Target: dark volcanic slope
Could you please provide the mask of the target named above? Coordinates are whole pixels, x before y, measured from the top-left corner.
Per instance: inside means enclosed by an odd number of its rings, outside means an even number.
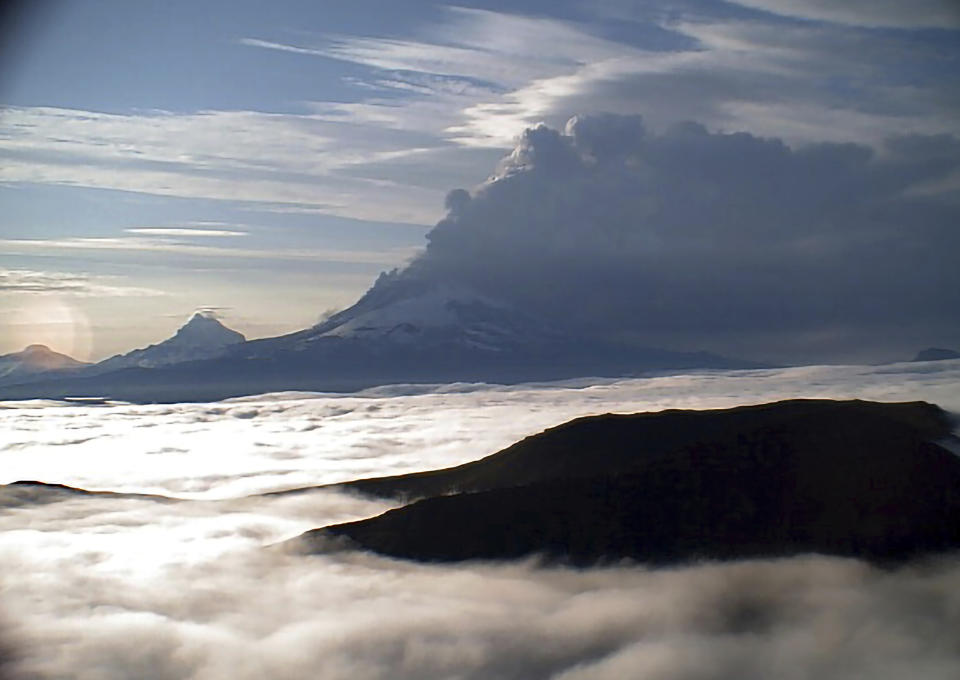
[[[53,484],[30,480],[23,480],[0,486],[0,509],[31,505],[41,505],[70,499],[97,498],[127,499],[146,500],[164,503],[178,502],[179,499],[152,494],[122,493],[99,491],[93,491],[61,484]]]
[[[809,441],[810,447],[831,437],[854,441],[869,428],[905,428],[926,441],[947,437],[951,428],[940,408],[922,402],[891,404],[858,401],[792,400],[769,404],[707,411],[676,410],[630,415],[605,415],[579,418],[524,439],[496,454],[456,467],[434,471],[353,481],[339,486],[373,496],[411,499],[512,486],[520,486],[551,479],[594,476],[643,470],[663,460],[707,446],[735,457],[742,456],[746,449],[772,445],[773,440]]]
[[[697,352],[679,353],[660,350],[629,350],[587,344],[551,345],[511,349],[502,352],[453,347],[439,348],[414,344],[384,346],[375,340],[322,338],[305,349],[261,349],[262,340],[231,346],[225,356],[152,368],[132,367],[95,375],[42,379],[21,384],[0,385],[0,400],[95,396],[140,403],[220,400],[236,396],[291,390],[344,392],[397,383],[420,383],[481,382],[511,384],[589,376],[619,377],[652,371],[709,368],[754,368],[760,365]]]
[[[476,463],[429,473],[355,482],[345,486],[371,494],[427,498],[372,519],[310,531],[299,540],[308,549],[323,550],[330,537],[346,537],[361,547],[393,556],[425,560],[503,559],[537,553],[582,564],[625,558],[657,563],[703,558],[732,558],[817,552],[880,559],[897,559],[960,546],[960,459],[933,441],[949,436],[950,426],[942,410],[922,402],[898,404],[797,400],[718,411],[682,411],[579,419],[530,438]]]
[[[928,348],[919,352],[911,361],[918,362],[948,360],[960,358],[960,352],[949,349],[939,348]]]

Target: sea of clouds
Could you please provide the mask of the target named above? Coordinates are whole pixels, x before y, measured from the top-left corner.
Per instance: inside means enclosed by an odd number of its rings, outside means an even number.
[[[0,613],[18,678],[243,680],[248,678],[419,679],[425,678],[598,680],[629,678],[683,679],[960,677],[960,562],[949,556],[888,571],[854,560],[811,556],[654,570],[627,564],[582,570],[540,566],[534,561],[510,564],[421,565],[350,552],[303,557],[271,546],[313,527],[379,514],[392,504],[327,490],[284,496],[256,496],[265,491],[440,467],[480,458],[530,434],[580,415],[680,408],[722,407],[794,397],[855,397],[890,401],[924,399],[960,413],[960,360],[883,366],[825,366],[753,371],[718,371],[630,380],[589,380],[509,387],[482,385],[394,386],[345,395],[283,393],[204,404],[69,406],[51,402],[0,403],[0,483],[28,479],[120,492],[161,494],[178,500],[132,496],[81,496],[0,490]]]

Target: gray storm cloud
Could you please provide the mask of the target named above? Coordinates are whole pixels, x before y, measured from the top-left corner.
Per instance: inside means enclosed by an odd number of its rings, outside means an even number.
[[[562,132],[542,125],[526,131],[489,180],[471,193],[457,189],[447,197],[448,214],[429,234],[426,252],[395,278],[458,281],[580,329],[632,338],[643,344],[745,353],[768,359],[845,358],[895,358],[925,345],[960,343],[960,285],[957,174],[960,170],[960,140],[949,136],[906,136],[890,139],[879,149],[856,144],[825,143],[792,148],[780,140],[743,133],[712,132],[693,122],[677,125],[660,134],[648,132],[639,116],[600,115],[571,118]]]

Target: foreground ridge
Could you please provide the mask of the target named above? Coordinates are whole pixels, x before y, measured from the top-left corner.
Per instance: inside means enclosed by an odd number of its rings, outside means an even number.
[[[426,561],[501,560],[536,555],[581,565],[628,559],[651,563],[791,555],[812,552],[889,561],[960,547],[960,459],[938,443],[952,437],[950,420],[939,407],[924,402],[882,403],[860,401],[792,400],[769,404],[712,411],[678,411],[581,418],[529,438],[480,461],[444,470],[353,482],[341,486],[371,495],[421,499],[371,519],[312,530],[294,541],[296,548],[314,553],[345,545],[396,557]]]

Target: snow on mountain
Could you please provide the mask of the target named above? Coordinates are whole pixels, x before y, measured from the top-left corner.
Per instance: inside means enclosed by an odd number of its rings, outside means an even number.
[[[430,290],[418,296],[402,300],[392,305],[361,312],[328,331],[318,334],[322,337],[387,337],[406,338],[431,328],[453,327],[459,325],[461,308],[470,305],[486,305],[485,301],[478,296],[465,295],[450,291]]]
[[[461,285],[396,278],[391,272],[381,275],[374,286],[355,304],[312,327],[289,335],[252,341],[230,351],[228,355],[252,358],[265,358],[289,351],[301,356],[335,351],[373,352],[377,354],[396,352],[428,352],[438,359],[437,351],[495,354],[555,341],[564,336],[561,332],[510,306]]]
[[[56,371],[73,371],[90,365],[54,351],[42,344],[33,344],[21,351],[0,356],[0,381],[7,383],[13,383],[23,380],[32,379],[40,374]]]
[[[757,365],[700,352],[680,352],[635,346],[566,332],[528,313],[461,285],[385,273],[356,304],[315,326],[289,335],[242,342],[243,337],[211,318],[196,316],[169,341],[107,360],[83,372],[83,377],[7,387],[0,390],[0,399],[94,396],[131,401],[194,401],[279,391],[350,391],[387,384],[473,382],[510,383],[564,379],[585,376],[623,376],[652,371],[697,368],[753,367]]]
[[[516,310],[490,298],[461,286],[437,285],[417,290],[403,290],[401,295],[386,295],[368,294],[355,305],[314,328],[298,345],[304,347],[321,339],[335,338],[384,341],[393,343],[448,344],[496,352],[515,345],[540,340],[553,333],[541,324]]]
[[[132,367],[153,368],[189,361],[214,358],[221,355],[229,347],[245,341],[245,337],[240,333],[226,327],[211,315],[198,312],[170,338],[160,343],[109,358],[99,363],[95,367],[98,373]]]

